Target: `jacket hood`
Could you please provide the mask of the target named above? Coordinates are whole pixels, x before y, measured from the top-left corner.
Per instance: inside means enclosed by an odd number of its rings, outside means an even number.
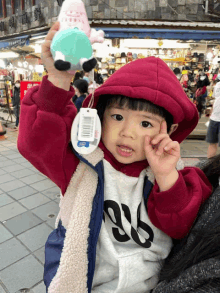
[[[198,112],[195,106],[189,99],[182,88],[178,79],[169,67],[159,58],[150,57],[133,61],[127,64],[118,70],[111,76],[108,79],[102,86],[95,90],[93,107],[95,109],[100,95],[111,94],[123,95],[131,98],[147,100],[166,109],[173,117],[173,122],[174,124],[178,123],[179,125],[176,131],[170,135],[172,140],[181,142],[191,133],[198,123],[199,118],[198,116]],[[83,107],[87,107],[92,96],[91,94],[84,100]]]
[[[164,108],[173,116],[173,123],[179,125],[176,131],[171,134],[171,139],[180,143],[191,133],[198,123],[198,112],[195,106],[189,99],[182,88],[178,79],[169,67],[159,58],[150,57],[142,59],[136,60],[129,63],[118,70],[101,86],[95,90],[93,107],[95,109],[100,96],[108,94],[115,95],[121,95],[136,99],[144,99]],[[107,159],[117,170],[122,172],[127,175],[131,176],[138,177],[141,171],[149,165],[147,160],[126,165],[119,163],[107,149],[101,141],[99,147],[103,150],[105,159]],[[91,94],[83,101],[83,107],[88,107],[88,106],[93,94]]]

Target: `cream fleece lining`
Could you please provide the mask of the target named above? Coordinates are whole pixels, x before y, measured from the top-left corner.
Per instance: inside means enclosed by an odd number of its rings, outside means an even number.
[[[88,262],[87,251],[88,247],[89,227],[93,200],[96,192],[98,181],[98,174],[86,164],[82,162],[80,162],[75,173],[74,174],[68,187],[65,195],[62,200],[67,197],[67,201],[61,203],[61,207],[62,212],[59,213],[59,218],[64,221],[67,227],[63,250],[61,256],[59,268],[48,289],[48,293],[84,293],[88,292],[87,284]],[[86,156],[86,159],[95,164],[103,158],[103,153],[99,148],[92,154]],[[68,208],[68,216],[70,213],[70,218],[65,217],[65,211],[69,204],[71,204],[72,213]]]
[[[81,183],[82,178],[84,183],[85,182],[83,178],[84,178],[85,167],[88,165],[84,164],[83,163],[84,168],[80,167],[81,161],[73,175],[66,191],[65,196],[61,196],[60,205],[59,203],[60,209],[60,210],[56,220],[55,227],[57,229],[58,225],[60,219],[62,221],[62,225],[67,229],[68,225],[74,205],[75,205],[76,192],[78,188]],[[83,157],[94,166],[103,159],[104,155],[101,149],[97,148],[93,153],[88,155],[84,155]]]
[[[48,289],[48,293],[84,293],[88,292],[87,284],[88,262],[87,251],[88,247],[89,227],[93,200],[96,192],[98,181],[98,174],[86,164],[81,161],[72,177],[64,197],[61,198],[60,207],[60,211],[56,221],[56,228],[60,218],[63,225],[66,229],[66,234],[63,248],[60,260],[59,268]],[[103,152],[98,147],[92,154],[84,156],[94,167],[99,161],[103,159]],[[152,183],[154,183],[154,176],[149,166],[146,170],[147,175]],[[183,165],[179,159],[177,169],[182,169]]]

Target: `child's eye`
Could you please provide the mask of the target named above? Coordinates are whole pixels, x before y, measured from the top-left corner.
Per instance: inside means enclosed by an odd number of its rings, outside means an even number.
[[[122,116],[118,114],[115,114],[110,116],[114,118],[113,119],[117,120],[118,121],[122,121],[123,120],[123,116]]]
[[[152,126],[152,124],[146,121],[142,121],[142,123],[141,121],[142,127],[147,128],[150,126]]]

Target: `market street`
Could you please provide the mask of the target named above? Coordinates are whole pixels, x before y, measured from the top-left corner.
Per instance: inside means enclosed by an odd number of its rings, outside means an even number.
[[[177,173],[176,168],[199,166],[200,162],[210,162],[206,157],[216,154],[216,145],[209,145],[204,139],[214,142],[220,139],[220,0],[7,0],[0,0],[0,293],[90,293],[141,292],[162,293],[192,292],[219,292],[220,243],[220,199],[218,158],[203,172],[197,168],[188,168]],[[144,145],[145,134],[154,139]],[[67,148],[71,136],[73,149]],[[169,155],[160,154],[164,149]],[[209,116],[212,121],[208,129]]]
[[[59,210],[59,202],[60,192],[58,187],[49,179],[39,172],[18,152],[16,144],[18,133],[10,128],[15,124],[9,124],[7,128],[7,139],[0,142],[0,218],[0,281],[0,293],[30,292],[39,293],[46,293],[43,281],[44,246],[48,236],[54,228],[55,220]],[[204,160],[206,156],[208,144],[203,140],[194,140],[188,139],[181,143],[181,154],[186,166],[192,166],[197,164],[200,160]],[[25,288],[31,291],[18,291]],[[0,116],[7,115],[1,112]],[[197,128],[201,126],[201,121]],[[207,119],[203,117],[202,121]],[[217,152],[220,153],[220,147]]]

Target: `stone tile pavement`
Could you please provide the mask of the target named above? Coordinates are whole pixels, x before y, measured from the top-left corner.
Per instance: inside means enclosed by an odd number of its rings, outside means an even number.
[[[8,139],[4,141],[0,141],[0,293],[10,293],[23,292],[44,293],[46,292],[43,280],[44,250],[44,245],[48,236],[54,228],[56,218],[59,208],[59,202],[60,190],[52,181],[40,173],[24,158],[20,154],[17,149],[17,138],[18,132],[13,130],[8,127],[7,132]]]
[[[9,128],[15,125],[9,124],[7,128],[7,140],[0,141],[0,293],[32,292],[33,293],[45,293],[45,287],[43,281],[44,249],[45,242],[50,232],[54,229],[55,221],[59,207],[59,198],[60,190],[51,180],[41,174],[24,158],[20,154],[17,149],[17,138],[18,132]],[[187,166],[194,165],[202,159],[205,159],[208,145],[205,141],[186,140],[181,145],[181,150],[182,156]]]

